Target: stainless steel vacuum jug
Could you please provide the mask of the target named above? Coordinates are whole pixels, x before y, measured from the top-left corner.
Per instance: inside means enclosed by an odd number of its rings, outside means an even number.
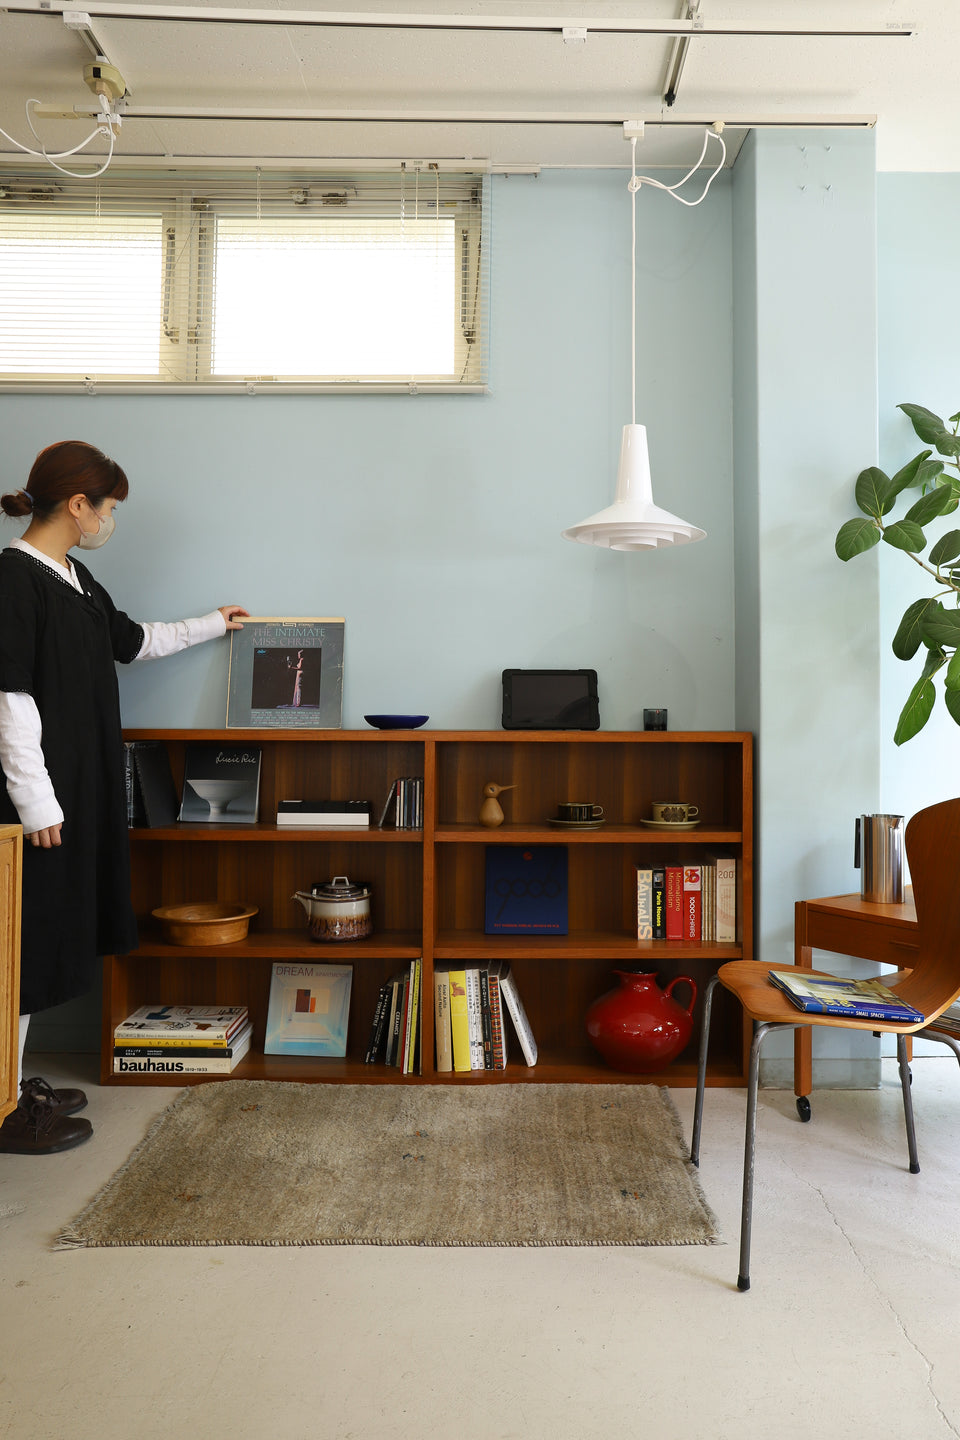
[[[854,865],[861,870],[861,896],[866,900],[879,903],[903,903],[903,850],[904,816],[891,814],[865,814],[856,818],[855,851]]]

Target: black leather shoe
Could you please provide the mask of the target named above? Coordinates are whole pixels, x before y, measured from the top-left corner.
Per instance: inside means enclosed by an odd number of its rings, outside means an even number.
[[[47,1154],[65,1150],[80,1144],[92,1135],[92,1127],[89,1121],[63,1115],[51,1104],[41,1099],[28,1099],[24,1096],[16,1109],[7,1116],[0,1127],[0,1153],[27,1154]]]
[[[37,1076],[20,1081],[22,1096],[28,1099],[41,1099],[52,1106],[62,1116],[70,1115],[84,1108],[87,1104],[87,1097],[84,1091],[77,1089],[54,1089],[41,1077]]]

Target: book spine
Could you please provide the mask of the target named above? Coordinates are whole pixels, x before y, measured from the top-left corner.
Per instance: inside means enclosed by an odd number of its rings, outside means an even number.
[[[736,871],[737,863],[735,858],[718,857],[716,864],[716,941],[726,943],[735,942],[737,937],[736,924],[736,896],[737,884]]]
[[[408,1016],[408,1007],[410,987],[410,977],[408,972],[402,979],[398,1002],[396,1024],[396,1038],[397,1042],[394,1060],[394,1066],[403,1072]]]
[[[485,1069],[484,1060],[482,1024],[482,1009],[480,991],[479,968],[471,967],[466,971],[471,1070],[481,1070]]]
[[[494,1066],[493,1059],[493,1045],[492,1022],[489,988],[489,972],[485,969],[480,969],[479,974],[483,1052],[484,1068],[493,1070]]]
[[[652,874],[653,938],[662,940],[666,938],[665,883],[665,869],[661,867],[653,867]]]
[[[493,1068],[501,1071],[505,1069],[507,1060],[506,1036],[498,976],[495,971],[487,971],[487,978],[490,1002],[493,1060]]]
[[[114,1056],[113,1073],[118,1074],[144,1073],[149,1074],[230,1074],[249,1049],[250,1039],[249,1035],[236,1049],[232,1057],[203,1057],[199,1059],[185,1056],[177,1056],[171,1059],[164,1057],[147,1057],[132,1059],[122,1056]]]
[[[538,1058],[538,1047],[511,972],[507,970],[500,973],[500,989],[523,1052],[527,1066],[535,1066]]]
[[[464,970],[449,971],[450,998],[450,1008],[453,1066],[454,1072],[469,1072],[471,1068],[470,1059],[470,1041],[467,996],[466,974]]]
[[[397,1010],[402,982],[399,977],[394,976],[390,982],[391,995],[389,1013],[388,1013],[384,1063],[388,1066],[393,1066],[396,1052],[396,1026]]]
[[[160,1047],[148,1045],[115,1045],[113,1049],[114,1058],[122,1057],[127,1058],[159,1057],[169,1059],[178,1058],[192,1060],[202,1060],[208,1058],[233,1058],[236,1047],[200,1047],[196,1046],[178,1047],[171,1046]]]
[[[666,866],[665,871],[665,935],[667,940],[679,940],[683,938],[683,871],[681,866]]]
[[[653,938],[653,869],[637,868],[637,939],[642,940],[649,940]]]
[[[389,1009],[391,986],[383,985],[379,992],[365,1058],[365,1063],[370,1064],[376,1063],[379,1055],[382,1050],[385,1036],[386,1020]]]
[[[682,939],[701,940],[702,906],[702,874],[700,865],[683,867],[683,918]]]
[[[408,1021],[403,1073],[411,1075],[414,1071],[414,1062],[419,1025],[421,960],[417,958],[411,965],[409,991]]]
[[[129,1046],[148,1047],[152,1049],[163,1048],[188,1049],[196,1048],[222,1051],[231,1044],[246,1022],[233,1027],[228,1035],[209,1034],[197,1035],[164,1032],[160,1034],[154,1034],[148,1031],[114,1031],[114,1048],[125,1048]]]
[[[437,1073],[449,1073],[453,1070],[452,1040],[450,1022],[450,992],[449,975],[444,972],[435,972],[434,979],[435,1023],[436,1065]]]

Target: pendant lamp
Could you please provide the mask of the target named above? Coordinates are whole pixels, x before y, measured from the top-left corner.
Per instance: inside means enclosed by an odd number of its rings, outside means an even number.
[[[629,135],[632,147],[632,175],[629,184],[632,212],[631,291],[631,335],[632,357],[631,382],[632,422],[623,427],[616,496],[612,505],[562,532],[562,538],[613,550],[630,551],[653,549],[705,539],[705,531],[656,506],[653,501],[646,428],[636,423],[636,194],[640,186],[635,169],[636,137]]]

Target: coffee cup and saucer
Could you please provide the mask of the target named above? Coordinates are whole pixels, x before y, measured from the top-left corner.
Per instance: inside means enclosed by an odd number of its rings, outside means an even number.
[[[650,828],[669,831],[690,830],[700,824],[698,805],[676,801],[674,802],[653,802],[651,806],[651,818],[641,820],[641,824]]]
[[[568,829],[593,829],[601,827],[605,822],[604,811],[601,805],[584,802],[563,802],[557,805],[557,816],[548,818],[547,823],[556,827]]]

